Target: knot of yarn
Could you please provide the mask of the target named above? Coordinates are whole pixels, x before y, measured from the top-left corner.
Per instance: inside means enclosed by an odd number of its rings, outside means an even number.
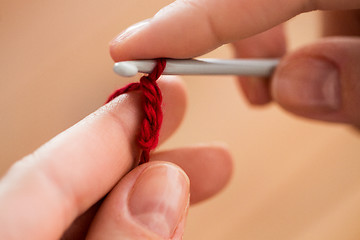
[[[150,157],[150,151],[157,146],[159,137],[159,133],[163,119],[163,115],[161,106],[162,102],[162,96],[161,91],[157,83],[157,79],[161,76],[166,66],[166,59],[158,59],[157,64],[153,70],[149,75],[141,77],[140,82],[138,83],[131,83],[124,87],[117,90],[112,94],[108,98],[107,102],[109,102],[115,98],[120,95],[128,92],[137,90],[141,90],[143,94],[143,103],[142,103],[144,114],[144,118],[142,122],[139,135],[137,140],[140,148],[142,149],[139,165],[148,162]]]

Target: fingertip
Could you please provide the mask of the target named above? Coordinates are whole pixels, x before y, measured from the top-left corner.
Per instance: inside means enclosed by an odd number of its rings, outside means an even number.
[[[276,102],[286,110],[297,115],[309,118],[327,121],[349,123],[356,125],[360,123],[360,115],[358,110],[358,106],[360,102],[358,83],[359,68],[357,67],[360,56],[359,48],[360,42],[357,38],[344,37],[328,38],[307,46],[292,53],[284,58],[276,70],[273,80],[271,88],[272,95]]]
[[[129,202],[129,209],[133,219],[149,230],[167,239],[172,237],[188,205],[189,199],[189,188],[190,183],[188,178],[184,171],[174,164],[154,162],[144,170],[138,178],[135,183],[128,198]]]
[[[276,58],[280,57],[285,54],[286,50],[286,40],[283,25],[279,25],[271,29],[248,38],[243,39],[233,43],[232,45],[237,58]],[[251,77],[242,76],[238,77],[238,81],[245,98],[251,105],[256,106],[262,106],[267,104],[271,102],[272,98],[270,92],[270,78]]]
[[[174,163],[182,168],[190,178],[191,184],[190,192],[192,204],[202,201],[211,197],[223,189],[228,183],[230,181],[233,169],[233,162],[232,157],[228,148],[224,143],[213,143],[211,144],[199,144],[194,146],[160,152],[153,154],[151,159],[158,161],[169,161]]]
[[[230,181],[233,171],[233,159],[231,154],[227,145],[223,143],[216,142],[211,144],[196,146],[198,154],[191,162],[189,160],[188,164],[192,164],[193,166],[179,163],[179,166],[183,167],[183,168],[191,180],[191,205],[207,199],[217,194],[225,188]],[[204,183],[205,180],[207,184]]]
[[[130,27],[117,37],[110,42],[110,54],[115,61],[119,61],[139,59],[151,59],[164,57],[181,59],[195,57],[210,51],[223,44],[214,36],[206,11],[203,7],[196,7],[198,4],[192,1],[176,1],[162,9],[153,17],[145,23],[138,23]]]
[[[119,238],[134,239],[169,239],[178,234],[178,229],[181,228],[181,223],[185,220],[189,204],[189,179],[182,169],[175,165],[170,163],[160,162],[151,162],[137,167],[118,183],[106,198],[95,218],[92,224],[87,239],[113,239],[114,235]]]
[[[187,99],[186,85],[184,81],[183,81],[181,77],[172,75],[164,75],[160,77],[158,81],[160,87],[166,87],[170,88],[166,91],[171,91],[171,89],[176,89],[177,93],[178,91],[179,96],[185,100]],[[168,87],[169,85],[171,87]]]
[[[162,76],[159,80],[159,85],[162,91],[163,97],[163,102],[162,106],[164,115],[163,125],[160,131],[159,141],[162,143],[174,133],[181,124],[184,118],[186,112],[187,104],[187,93],[185,84],[180,77],[176,76]]]
[[[268,78],[250,77],[238,77],[238,81],[240,88],[243,93],[245,98],[248,102],[250,104],[254,106],[263,106],[271,102],[272,100],[271,93],[270,95],[269,82],[270,81]]]
[[[169,110],[168,109],[176,107],[179,113],[177,114],[181,115],[181,120],[185,113],[185,112],[188,102],[188,95],[186,85],[184,81],[178,76],[161,76],[159,80],[159,87],[163,89],[167,89],[162,91],[164,98],[168,98],[172,100],[164,102],[163,106],[165,111]]]
[[[213,181],[217,181],[215,180],[216,178],[218,182],[214,187],[213,191],[210,196],[216,194],[224,188],[230,181],[233,173],[234,165],[233,157],[230,150],[229,146],[226,143],[222,142],[212,142],[214,143],[208,145],[208,149],[209,153],[207,153],[212,155],[212,163],[210,160],[208,164],[212,164],[211,168],[215,169],[221,167],[221,171],[218,172],[211,175],[210,175],[213,179]]]
[[[303,56],[285,61],[279,68],[274,77],[272,88],[273,96],[280,105],[291,111],[306,115],[326,113],[334,112],[340,110],[341,104],[339,70],[336,65],[327,59],[308,56]]]
[[[139,32],[146,28],[150,23],[151,19],[149,18],[134,24],[129,27],[123,31],[114,38],[109,42],[109,48],[110,54],[112,58],[115,62],[126,60],[132,60],[131,53],[131,51],[126,51],[128,47],[126,46],[132,42],[133,42],[132,38]]]
[[[178,104],[182,106],[184,112],[188,102],[188,95],[186,85],[182,78],[178,76],[161,76],[159,80],[159,84],[160,88],[165,88],[165,86],[167,90],[163,91],[164,96],[165,95],[170,95],[168,96],[175,100],[172,102],[180,103]]]

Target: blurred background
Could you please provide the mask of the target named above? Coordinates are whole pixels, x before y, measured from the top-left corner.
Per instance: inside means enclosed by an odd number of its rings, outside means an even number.
[[[184,77],[189,92],[189,107],[183,124],[174,136],[161,148],[166,149],[195,143],[219,141],[227,143],[235,160],[235,169],[233,177],[227,188],[214,198],[193,206],[190,211],[184,239],[268,239],[360,239],[360,135],[348,126],[322,123],[298,118],[285,112],[275,105],[270,105],[264,108],[252,108],[245,102],[232,77],[198,77]],[[152,16],[161,8],[172,1],[166,0],[132,0],[80,1],[0,0],[0,137],[0,172],[2,176],[13,162],[32,151],[58,133],[69,127],[102,105],[107,96],[114,89],[138,78],[127,79],[116,76],[112,71],[113,63],[108,53],[108,43],[114,36],[133,23]],[[319,35],[320,21],[319,13],[307,13],[293,19],[286,25],[290,50],[314,41]],[[225,46],[211,53],[206,57],[232,58],[232,52]]]

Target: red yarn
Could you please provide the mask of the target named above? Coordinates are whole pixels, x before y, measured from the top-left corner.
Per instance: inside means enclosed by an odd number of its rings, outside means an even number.
[[[124,87],[117,90],[108,97],[106,104],[118,96],[125,93],[137,90],[141,90],[144,96],[144,99],[142,104],[145,116],[142,122],[140,132],[138,138],[138,143],[142,151],[140,159],[139,165],[148,162],[150,157],[149,155],[151,150],[155,148],[158,144],[159,132],[162,123],[163,117],[162,108],[161,110],[162,96],[161,91],[156,82],[163,72],[166,66],[166,59],[158,59],[157,64],[153,70],[149,75],[141,77],[140,82],[138,83],[131,83]]]

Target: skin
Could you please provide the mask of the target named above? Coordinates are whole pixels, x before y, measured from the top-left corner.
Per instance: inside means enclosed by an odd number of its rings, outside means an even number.
[[[275,71],[271,79],[264,79],[239,77],[239,83],[247,100],[254,105],[262,105],[274,101],[288,111],[300,116],[328,121],[347,123],[358,126],[360,122],[360,112],[358,108],[360,101],[360,83],[358,79],[359,74],[360,44],[359,38],[350,36],[358,36],[360,27],[359,14],[360,2],[355,0],[298,0],[294,1],[278,0],[258,0],[252,1],[240,0],[178,0],[161,10],[153,17],[124,31],[110,43],[110,53],[115,61],[149,58],[167,57],[172,58],[189,58],[204,54],[224,44],[232,43],[236,57],[276,57],[283,56],[280,65]],[[324,15],[324,35],[335,35],[339,37],[326,38],[293,52],[286,52],[286,46],[285,35],[281,24],[287,20],[301,13],[314,10],[342,10],[340,11],[327,11]],[[335,69],[332,81],[323,73],[330,72],[329,67]],[[325,86],[321,86],[321,78],[327,79]],[[313,59],[316,64],[309,64]]]
[[[142,117],[139,106],[141,99],[137,92],[121,96],[53,139],[28,156],[16,163],[0,181],[1,239],[91,239],[181,239],[189,204],[189,196],[191,191],[191,204],[203,200],[217,193],[227,182],[231,173],[231,158],[225,147],[211,145],[195,146],[153,154],[151,162],[132,169],[134,161],[140,155],[135,138]],[[336,16],[338,23],[345,22],[347,27],[324,24],[324,35],[358,35],[360,0],[297,0],[293,1],[279,0],[178,0],[162,10],[152,18],[128,29],[113,40],[110,45],[110,52],[115,61],[161,57],[182,58],[194,57],[212,50],[223,44],[233,43],[236,57],[265,57],[284,56],[271,79],[257,79],[239,78],[239,82],[249,102],[256,105],[262,105],[274,101],[287,110],[300,116],[328,121],[348,123],[356,126],[360,126],[360,84],[359,79],[360,41],[358,37],[345,37],[327,38],[293,52],[287,52],[281,23],[300,13],[315,10],[343,10],[336,13],[328,12],[324,18],[328,24]],[[175,78],[163,78],[159,83],[164,95],[164,122],[159,141],[164,142],[181,122],[186,103],[186,96],[182,82]],[[163,214],[166,220],[151,226],[145,223],[149,215],[140,214],[145,203],[165,206],[177,203],[177,208]],[[175,197],[167,202],[162,199],[163,189],[161,184]],[[140,186],[146,186],[144,190],[154,194],[144,194]],[[168,229],[163,223],[172,223]],[[193,187],[189,189],[189,178]]]
[[[171,190],[182,186],[183,190],[179,196],[181,208],[178,214],[179,219],[173,232],[165,238],[170,239],[181,239],[189,202],[189,178],[194,184],[196,192],[191,198],[192,204],[203,200],[219,191],[228,181],[231,170],[231,158],[225,147],[213,145],[196,146],[156,153],[151,156],[152,162],[140,166],[132,170],[135,160],[139,158],[140,153],[135,139],[142,116],[140,93],[131,93],[122,95],[54,138],[30,155],[17,162],[0,181],[0,203],[1,209],[0,222],[2,226],[0,239],[61,239],[85,239],[137,239],[139,234],[146,239],[160,239],[164,237],[143,224],[134,215],[132,210],[142,203],[141,199],[151,199],[154,194],[129,200],[135,188],[135,182],[147,171],[153,178],[146,187],[150,192],[159,192],[157,181],[170,182],[178,175],[178,184],[172,184]],[[163,92],[164,110],[164,120],[160,138],[160,145],[174,132],[181,122],[186,106],[186,95],[183,83],[178,79],[173,77],[159,79],[159,85]],[[206,168],[202,167],[204,160],[208,163]],[[187,176],[180,167],[189,172]],[[194,174],[201,170],[201,175]]]

